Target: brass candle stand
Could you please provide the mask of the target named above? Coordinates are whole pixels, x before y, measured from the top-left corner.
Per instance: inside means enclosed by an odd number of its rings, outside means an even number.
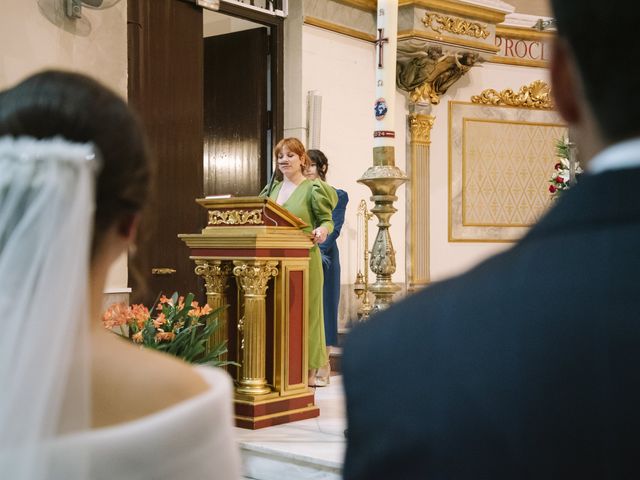
[[[358,230],[357,241],[359,246],[363,247],[363,269],[359,264],[354,287],[354,291],[361,304],[357,311],[358,321],[367,320],[373,307],[369,300],[369,283],[368,279],[369,265],[369,253],[368,246],[369,242],[368,231],[368,224],[373,215],[368,209],[365,200],[361,200],[358,207],[357,214],[357,222]],[[360,261],[360,253],[358,250],[358,261]]]
[[[378,232],[371,252],[370,265],[371,270],[376,274],[376,282],[370,286],[370,290],[375,296],[373,311],[382,310],[392,303],[394,294],[399,291],[401,287],[391,282],[391,276],[396,270],[395,252],[389,231],[390,223],[390,218],[397,210],[392,204],[398,199],[395,194],[398,187],[405,183],[408,179],[404,173],[395,165],[395,156],[394,147],[388,146],[382,146],[373,148],[373,166],[368,169],[358,181],[368,186],[372,192],[371,199],[375,205],[371,212],[378,217]]]

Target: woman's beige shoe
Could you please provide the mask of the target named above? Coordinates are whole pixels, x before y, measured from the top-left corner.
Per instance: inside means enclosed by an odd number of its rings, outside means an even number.
[[[330,380],[331,366],[329,361],[317,371],[315,380],[316,386],[326,386],[330,384]]]
[[[310,387],[314,387],[318,386],[316,381],[317,369],[309,369],[308,374],[308,386]]]

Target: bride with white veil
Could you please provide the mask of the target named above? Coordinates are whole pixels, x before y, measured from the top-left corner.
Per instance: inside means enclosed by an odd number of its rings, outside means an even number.
[[[149,170],[144,139],[135,116],[118,96],[91,79],[78,74],[50,71],[32,76],[0,95],[0,311],[3,315],[0,342],[0,476],[11,480],[54,479],[239,479],[239,456],[232,429],[231,380],[224,371],[203,367],[195,368],[165,354],[141,350],[103,329],[100,320],[103,291],[109,267],[132,243],[140,211],[148,192]]]

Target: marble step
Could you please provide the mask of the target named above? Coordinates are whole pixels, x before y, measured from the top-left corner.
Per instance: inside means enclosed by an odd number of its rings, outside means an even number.
[[[344,432],[346,425],[341,375],[331,376],[331,383],[326,387],[316,389],[315,402],[320,409],[320,417],[257,430],[235,429],[237,442],[239,442],[243,465],[243,478],[255,480],[338,480],[342,478],[341,471],[346,443]]]

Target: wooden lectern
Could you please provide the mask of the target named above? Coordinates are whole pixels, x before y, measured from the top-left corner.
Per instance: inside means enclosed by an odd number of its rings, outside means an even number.
[[[307,350],[308,322],[308,284],[309,250],[313,244],[308,235],[301,230],[306,224],[271,200],[261,197],[202,198],[195,201],[208,210],[208,222],[201,234],[183,234],[179,236],[190,248],[190,258],[196,262],[195,274],[204,277],[208,304],[213,308],[230,305],[220,320],[221,325],[211,342],[228,341],[228,359],[239,363],[241,367],[229,366],[228,370],[235,379],[235,416],[237,426],[255,429],[318,416],[320,411],[314,404],[314,394],[307,386],[308,354]]]

